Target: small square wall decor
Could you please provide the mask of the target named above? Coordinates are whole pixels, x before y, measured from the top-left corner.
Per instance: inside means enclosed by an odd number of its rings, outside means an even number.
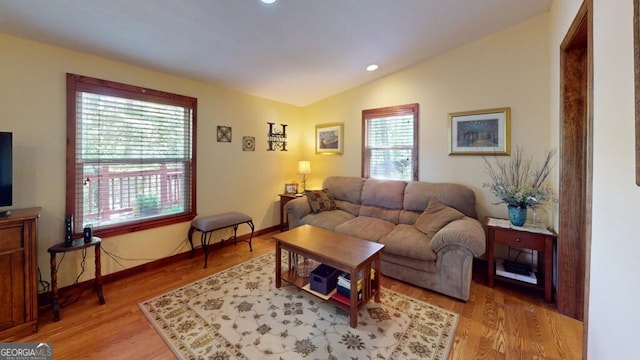
[[[243,136],[243,141],[242,143],[243,151],[255,151],[255,137],[251,136]]]
[[[217,126],[217,142],[231,142],[232,140],[232,128],[228,126]]]

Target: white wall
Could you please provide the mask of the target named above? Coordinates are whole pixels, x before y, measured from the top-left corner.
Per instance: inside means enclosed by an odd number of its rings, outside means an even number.
[[[636,341],[640,336],[637,300],[640,296],[640,288],[636,270],[640,270],[637,255],[640,251],[640,245],[636,222],[638,212],[635,205],[640,201],[640,188],[635,185],[635,153],[633,43],[633,0],[593,0],[594,109],[592,230],[587,341],[588,345],[587,355],[589,359],[628,359],[637,357]],[[551,39],[552,85],[551,89],[552,141],[558,144],[559,122],[559,47],[581,4],[579,0],[555,0],[551,12]]]
[[[462,183],[472,188],[476,193],[480,218],[489,215],[507,217],[505,204],[494,205],[498,200],[482,186],[489,178],[485,171],[482,156],[449,156],[448,113],[500,107],[512,107],[511,130],[512,151],[517,145],[524,146],[527,153],[540,160],[549,146],[549,77],[548,14],[544,14],[386,77],[337,95],[304,108],[306,122],[303,156],[311,160],[314,171],[309,181],[309,188],[320,188],[324,177],[335,174],[361,176],[361,110],[366,109],[419,102],[419,179],[423,181]],[[315,155],[313,133],[315,125],[329,122],[344,122],[345,146],[344,156],[329,156]]]
[[[640,337],[640,313],[637,308],[637,301],[640,297],[640,283],[636,270],[640,270],[637,256],[640,252],[640,237],[637,226],[638,214],[637,205],[640,201],[640,189],[635,183],[635,171],[633,26],[633,1],[613,0],[594,0],[594,155],[591,272],[588,330],[588,355],[590,359],[624,359],[638,356],[637,342]]]
[[[279,207],[276,194],[283,192],[284,183],[296,178],[296,162],[300,159],[302,110],[297,107],[236,93],[200,82],[156,72],[109,60],[0,34],[0,130],[14,132],[14,208],[38,206],[43,208],[39,223],[38,264],[45,281],[49,279],[48,247],[63,240],[63,228],[65,209],[66,72],[73,73],[191,96],[198,98],[197,149],[198,153],[197,192],[197,212],[202,215],[226,211],[241,211],[251,215],[258,230],[279,224]],[[119,260],[127,268],[187,250],[186,236],[189,226],[187,222],[160,228],[103,239],[103,250],[134,261]],[[290,152],[266,152],[267,121],[288,124]],[[80,251],[67,254],[59,272],[59,286],[67,286],[74,280],[80,268]],[[218,125],[232,126],[232,143],[216,143],[216,129]],[[103,252],[102,261],[103,275],[118,271],[124,268]],[[257,149],[253,152],[242,152],[241,136],[255,136]],[[87,271],[80,281],[93,278],[93,256],[89,254]],[[249,232],[248,226],[240,226],[239,235]],[[229,235],[224,230],[219,236]]]

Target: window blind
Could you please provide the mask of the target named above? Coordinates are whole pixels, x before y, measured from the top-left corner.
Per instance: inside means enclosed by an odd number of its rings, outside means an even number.
[[[381,179],[393,179],[409,181],[414,180],[414,175],[418,171],[413,168],[417,165],[416,133],[417,135],[416,122],[413,112],[397,115],[386,115],[382,113],[374,113],[364,117],[364,162],[364,176]]]
[[[73,213],[76,232],[81,231],[82,227],[90,224],[97,234],[101,229],[116,227],[138,222],[158,220],[164,217],[194,213],[194,119],[195,103],[150,95],[147,91],[135,92],[80,86],[75,92],[74,176]]]

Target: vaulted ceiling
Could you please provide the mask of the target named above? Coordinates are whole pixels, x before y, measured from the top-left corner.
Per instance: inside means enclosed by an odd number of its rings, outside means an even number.
[[[549,10],[552,0],[280,0],[268,6],[257,0],[108,0],[0,0],[0,33],[51,44],[209,83],[241,92],[300,106],[306,105],[384,76],[505,28]],[[373,63],[380,65],[377,71],[367,72],[364,67]]]

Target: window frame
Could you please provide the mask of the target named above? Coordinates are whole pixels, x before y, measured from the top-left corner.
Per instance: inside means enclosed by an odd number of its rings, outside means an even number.
[[[370,119],[375,119],[393,116],[404,116],[411,115],[413,118],[413,131],[412,164],[412,181],[418,181],[419,173],[418,147],[419,141],[418,137],[419,133],[419,103],[409,104],[362,110],[362,153],[361,176],[364,178],[370,178],[370,154],[367,142],[367,121]]]
[[[190,170],[191,182],[190,195],[190,209],[184,212],[125,222],[126,223],[105,226],[94,230],[94,236],[106,237],[124,234],[193,220],[196,216],[197,162],[197,98],[190,97],[101,79],[67,73],[67,132],[66,165],[66,203],[65,208],[66,214],[75,214],[77,184],[76,139],[77,121],[76,100],[78,91],[85,91],[98,94],[179,106],[192,109],[191,140],[191,162]],[[82,235],[82,229],[74,225],[74,238]],[[79,219],[74,219],[75,223]]]

